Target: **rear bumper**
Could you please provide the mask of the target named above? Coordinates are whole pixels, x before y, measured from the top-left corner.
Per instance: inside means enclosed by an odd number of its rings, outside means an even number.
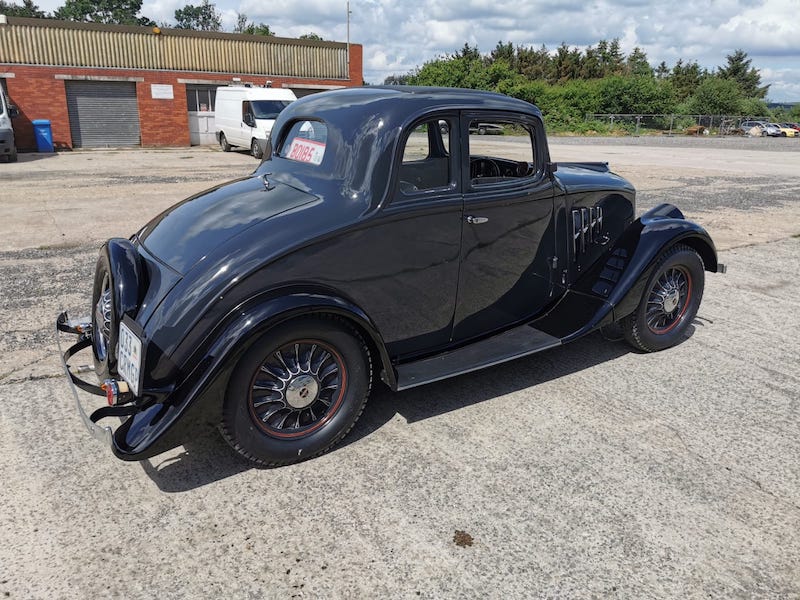
[[[138,410],[135,406],[104,406],[88,413],[81,402],[78,392],[78,388],[93,395],[106,397],[106,393],[100,386],[88,382],[78,377],[78,373],[94,372],[94,367],[89,365],[76,367],[70,367],[69,361],[78,353],[90,347],[92,343],[91,326],[81,320],[71,321],[66,312],[61,312],[56,321],[56,339],[62,364],[70,386],[80,418],[92,437],[112,447],[117,456],[120,451],[115,441],[112,427],[97,424],[101,419],[109,417],[122,417],[135,414]],[[78,341],[63,351],[61,337],[62,332],[78,335]]]

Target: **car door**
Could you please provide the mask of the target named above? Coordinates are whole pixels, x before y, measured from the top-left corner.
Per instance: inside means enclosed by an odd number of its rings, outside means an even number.
[[[449,113],[425,117],[412,124],[407,135],[402,138],[400,158],[388,204],[382,210],[376,221],[360,233],[362,247],[371,249],[363,258],[364,263],[377,263],[375,270],[381,273],[380,277],[371,279],[369,291],[359,290],[356,294],[364,298],[362,305],[369,308],[369,313],[380,329],[391,356],[405,357],[446,347],[450,343],[458,282],[461,237],[462,201],[460,177],[460,161],[457,113]],[[370,268],[362,268],[363,272],[371,272]]]
[[[553,183],[546,171],[546,147],[542,122],[533,116],[476,112],[464,112],[460,124],[462,139],[466,140],[462,155],[462,184],[464,188],[464,214],[459,282],[454,321],[453,340],[457,342],[481,336],[532,318],[550,302],[552,297],[556,243],[553,216]],[[477,127],[488,123],[496,127]]]

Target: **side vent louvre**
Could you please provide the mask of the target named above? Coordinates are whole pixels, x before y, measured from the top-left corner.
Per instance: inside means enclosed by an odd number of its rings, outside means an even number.
[[[573,259],[577,261],[580,255],[584,254],[590,245],[601,241],[601,237],[603,221],[603,208],[598,206],[597,207],[574,209],[572,211],[573,233]]]

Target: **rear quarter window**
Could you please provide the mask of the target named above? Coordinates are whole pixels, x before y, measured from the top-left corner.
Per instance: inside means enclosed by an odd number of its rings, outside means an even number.
[[[304,120],[294,122],[290,127],[277,154],[281,157],[293,161],[317,165],[321,164],[325,154],[327,145],[327,126],[320,121]]]

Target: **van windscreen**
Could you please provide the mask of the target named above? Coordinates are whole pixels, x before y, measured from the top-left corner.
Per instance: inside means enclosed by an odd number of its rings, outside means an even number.
[[[250,102],[254,115],[255,119],[276,119],[279,113],[292,102],[288,100],[254,100]]]

